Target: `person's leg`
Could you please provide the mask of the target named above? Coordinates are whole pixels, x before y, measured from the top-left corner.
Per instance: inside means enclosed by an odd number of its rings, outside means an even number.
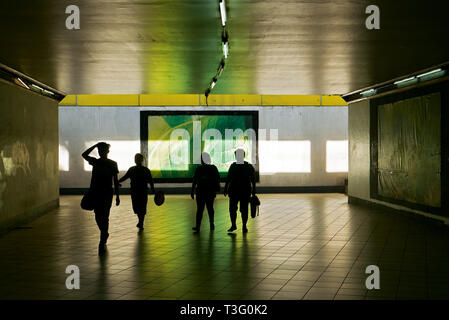
[[[100,231],[100,243],[106,244],[107,239],[109,235],[108,232],[108,220],[107,211],[104,205],[100,206],[99,206],[94,210],[95,214],[95,219],[98,227]]]
[[[214,222],[214,206],[213,208],[215,196],[213,195],[211,196],[209,196],[206,201],[206,205],[208,213],[210,225],[210,229],[213,230],[215,229]]]
[[[232,224],[230,229],[228,229],[228,232],[231,232],[237,229],[236,224],[237,212],[238,198],[234,197],[230,197],[229,202],[229,208],[231,223]]]
[[[96,222],[100,232],[100,242],[102,242],[103,237],[104,239],[105,223],[105,214],[103,208],[99,207],[98,207],[94,209],[95,217]]]
[[[101,254],[105,252],[106,248],[106,243],[109,236],[108,229],[108,219],[104,210],[100,209],[95,213],[95,217],[97,222],[97,224],[100,230],[100,239],[98,249],[98,253]]]
[[[249,197],[247,196],[242,196],[240,199],[240,210],[242,218],[242,224],[243,232],[247,232],[248,231],[247,229],[248,213]]]
[[[139,222],[138,224],[140,229],[142,230],[144,229],[143,224],[144,226],[144,221],[146,214],[147,210],[148,196],[147,194],[144,194],[142,198],[141,203],[142,204],[140,212],[138,214]]]
[[[143,230],[144,217],[145,217],[148,198],[148,197],[147,193],[142,191],[143,192],[132,192],[131,196],[132,198],[133,210],[136,215],[137,215],[139,220],[137,225],[135,226],[141,230]]]
[[[198,232],[200,231],[201,223],[205,205],[206,203],[206,199],[202,196],[198,194],[196,196],[197,207],[196,218],[196,226],[193,228],[192,229]]]

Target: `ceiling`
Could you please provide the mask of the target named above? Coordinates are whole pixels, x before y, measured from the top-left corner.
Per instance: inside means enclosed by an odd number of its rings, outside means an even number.
[[[218,0],[191,0],[187,1],[159,0],[69,0],[47,1],[14,0],[0,2],[0,62],[68,94],[116,94],[135,93],[168,94],[199,93],[204,92],[215,73],[222,55],[220,42],[221,28]],[[369,30],[365,29],[365,9],[373,1],[357,0],[266,0],[228,0],[228,29],[230,40],[230,54],[225,69],[212,93],[223,94],[342,94],[438,64],[449,60],[449,1],[383,0],[375,1],[381,12],[381,30]],[[77,3],[81,12],[81,30],[72,31],[65,29],[65,7]]]

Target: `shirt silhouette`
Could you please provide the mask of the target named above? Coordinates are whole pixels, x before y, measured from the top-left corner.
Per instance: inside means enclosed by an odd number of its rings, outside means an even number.
[[[118,167],[116,162],[112,160],[105,158],[106,159],[101,158],[97,158],[89,157],[88,163],[93,166],[90,187],[92,190],[97,191],[112,190],[113,183],[113,179],[114,175],[118,174]]]
[[[144,159],[143,155],[139,154],[135,154],[135,160],[136,166],[130,167],[124,176],[120,178],[119,182],[123,182],[129,178],[131,181],[130,185],[131,187],[131,197],[133,209],[134,213],[138,216],[139,221],[136,227],[143,231],[143,228],[145,216],[147,212],[148,194],[148,183],[151,187],[152,193],[155,193],[154,185],[151,173],[149,169],[142,164]]]
[[[225,196],[229,195],[230,199],[229,204],[230,219],[232,224],[228,231],[231,232],[237,229],[236,223],[238,203],[240,203],[240,210],[242,217],[242,225],[244,234],[248,231],[247,227],[248,215],[248,206],[251,195],[255,195],[256,190],[255,181],[255,171],[253,166],[244,160],[245,153],[241,148],[235,151],[236,162],[232,163],[229,169],[224,192]]]
[[[196,226],[192,228],[196,233],[200,231],[201,224],[204,208],[206,206],[208,213],[210,226],[210,230],[215,230],[214,221],[214,210],[213,205],[216,194],[220,189],[220,178],[218,170],[216,166],[211,164],[210,155],[204,151],[201,156],[201,160],[202,164],[196,168],[193,179],[191,195],[193,200],[196,192],[197,211],[196,214]]]
[[[101,234],[100,233],[99,252],[100,254],[105,252],[105,246],[109,235],[108,231],[110,210],[112,203],[113,195],[113,191],[112,187],[114,182],[116,197],[116,206],[120,204],[117,176],[118,172],[118,167],[116,162],[107,158],[110,149],[110,145],[104,142],[101,142],[93,146],[92,146],[85,151],[81,156],[93,166],[89,192],[94,201],[94,210],[96,222]],[[97,147],[100,157],[97,159],[88,155]]]

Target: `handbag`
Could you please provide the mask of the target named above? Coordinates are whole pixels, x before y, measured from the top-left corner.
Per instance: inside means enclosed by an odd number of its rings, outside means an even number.
[[[154,202],[157,206],[161,206],[164,202],[165,200],[165,196],[163,191],[159,190],[155,192],[154,198]]]
[[[82,199],[80,204],[81,208],[85,210],[90,211],[94,210],[95,206],[95,197],[92,191],[89,189],[84,195]]]
[[[250,203],[251,217],[254,218],[259,215],[259,210],[260,202],[259,198],[255,195],[250,198]]]

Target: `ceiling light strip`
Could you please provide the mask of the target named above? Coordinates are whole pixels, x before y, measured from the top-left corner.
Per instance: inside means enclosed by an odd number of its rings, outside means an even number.
[[[207,100],[209,95],[214,87],[216,86],[217,82],[223,71],[225,66],[225,61],[229,56],[229,36],[226,29],[227,19],[226,7],[225,0],[219,0],[219,8],[222,27],[221,42],[222,49],[223,55],[218,67],[215,75],[210,82],[209,85],[204,94],[206,98],[206,106],[207,104]]]

